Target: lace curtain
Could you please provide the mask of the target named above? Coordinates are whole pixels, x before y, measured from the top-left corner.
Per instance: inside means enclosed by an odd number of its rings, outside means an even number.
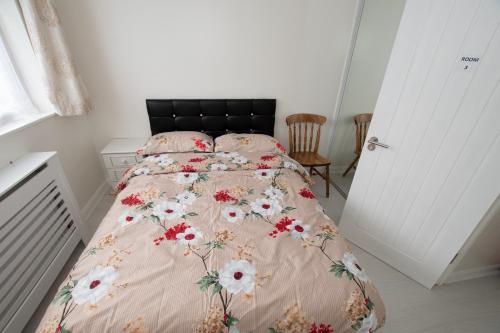
[[[85,114],[91,110],[91,106],[86,89],[79,75],[76,70],[66,45],[60,24],[59,18],[50,0],[21,0],[19,1],[27,28],[30,40],[36,56],[41,62],[48,93],[50,101],[54,104],[57,113],[62,116],[72,116]]]

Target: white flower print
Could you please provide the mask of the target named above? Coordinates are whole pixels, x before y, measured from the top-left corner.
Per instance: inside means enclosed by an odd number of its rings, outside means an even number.
[[[237,164],[246,164],[248,161],[248,159],[243,156],[238,156],[234,157],[231,161],[232,163]]]
[[[298,165],[295,163],[287,161],[284,161],[283,164],[284,168],[295,170],[299,169],[298,168]]]
[[[150,173],[150,169],[146,167],[141,167],[137,169],[132,173],[136,176],[144,175],[148,175]]]
[[[233,223],[234,223],[244,218],[245,214],[242,209],[237,206],[232,205],[228,205],[230,206],[226,206],[222,211],[222,214],[224,218],[226,218],[228,222]]]
[[[185,205],[190,205],[196,201],[196,197],[195,193],[188,191],[183,191],[176,196],[176,198],[180,204]]]
[[[377,318],[374,311],[372,311],[368,317],[364,318],[361,324],[361,327],[356,331],[359,333],[372,333],[377,327],[378,323]]]
[[[252,211],[263,216],[271,216],[280,212],[281,212],[282,208],[279,203],[278,201],[270,199],[262,198],[260,198],[250,204],[251,208]]]
[[[246,260],[230,260],[219,272],[219,282],[229,293],[236,294],[243,290],[246,293],[250,293],[253,289],[255,285],[255,279],[256,269],[251,263]]]
[[[181,173],[177,173],[176,180],[177,183],[180,184],[189,184],[195,182],[198,178],[199,177],[198,173],[192,172],[179,172]]]
[[[162,155],[156,154],[158,155],[154,155],[146,156],[148,157],[144,158],[144,161],[148,162],[157,163],[158,163],[159,160]]]
[[[164,159],[159,162],[158,161],[158,166],[163,167],[163,168],[168,166],[174,163],[174,160],[169,158],[165,158],[167,159]]]
[[[225,164],[221,163],[214,163],[210,165],[210,170],[213,171],[223,171],[228,169],[228,168]]]
[[[184,245],[194,245],[198,244],[201,239],[203,239],[203,233],[195,228],[193,227],[188,227],[183,233],[179,233],[176,235],[177,241],[179,244]]]
[[[236,152],[218,152],[215,154],[217,157],[226,158],[234,158],[240,155]]]
[[[368,276],[365,271],[361,268],[357,259],[351,252],[345,252],[343,256],[342,261],[344,264],[347,270],[360,280],[364,282],[369,282],[370,280]]]
[[[275,170],[269,169],[260,169],[255,171],[255,176],[260,180],[264,180],[271,179],[275,174]]]
[[[170,165],[173,164],[174,161],[166,154],[163,154],[159,155],[155,155],[149,156],[145,158],[145,161],[150,162],[156,163],[157,164],[161,167],[165,167]]]
[[[306,238],[309,236],[308,231],[310,230],[310,226],[306,224],[304,224],[301,220],[297,220],[295,219],[289,227],[290,233],[291,236],[296,239],[302,238]]]
[[[279,200],[283,199],[284,193],[279,189],[275,187],[271,186],[264,191],[264,194],[270,198],[275,200]]]
[[[121,226],[125,227],[125,226],[137,223],[138,222],[143,218],[142,214],[138,214],[133,210],[127,210],[120,216],[118,220]]]
[[[95,304],[106,295],[109,288],[118,276],[118,274],[113,266],[96,266],[90,270],[90,271],[85,277],[81,278],[71,292],[73,298],[76,304],[81,305],[86,303]]]
[[[182,204],[175,202],[169,201],[165,201],[154,207],[153,211],[153,215],[157,216],[158,218],[163,219],[171,220],[182,217],[184,214],[184,207]]]

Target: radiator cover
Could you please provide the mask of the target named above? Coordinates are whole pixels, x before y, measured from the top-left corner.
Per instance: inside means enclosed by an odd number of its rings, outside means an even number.
[[[84,234],[78,207],[62,169],[56,152],[30,153],[0,170],[0,332],[20,332],[38,306],[65,263]]]

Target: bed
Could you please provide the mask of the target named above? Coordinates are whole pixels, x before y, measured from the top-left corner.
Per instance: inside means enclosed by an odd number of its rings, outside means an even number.
[[[211,332],[308,332],[313,333],[372,332],[384,324],[385,316],[384,305],[375,287],[330,218],[326,215],[309,186],[310,180],[308,172],[284,153],[230,151],[226,152],[189,152],[149,156],[125,173],[115,201],[92,239],[63,283],[38,328],[38,332]],[[272,99],[253,100],[146,100],[152,134],[183,130],[200,131],[216,137],[229,132],[273,134],[276,101]]]

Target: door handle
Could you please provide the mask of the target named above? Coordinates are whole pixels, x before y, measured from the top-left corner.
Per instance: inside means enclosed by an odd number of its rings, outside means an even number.
[[[380,142],[379,141],[377,137],[371,137],[368,141],[367,149],[371,151],[375,150],[376,146],[378,146],[384,148],[392,148],[388,145]]]

